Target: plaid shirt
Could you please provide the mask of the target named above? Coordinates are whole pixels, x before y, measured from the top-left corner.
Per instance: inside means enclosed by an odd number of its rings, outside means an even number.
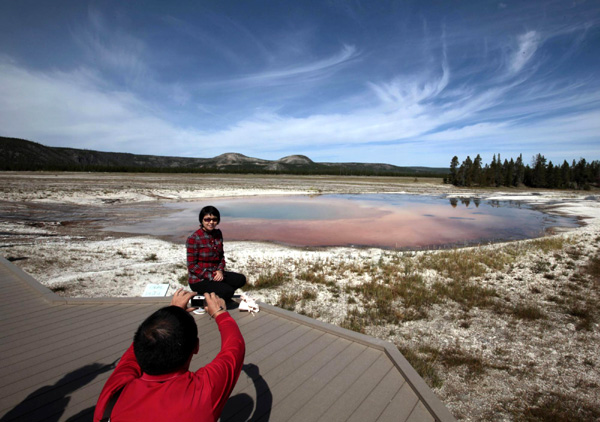
[[[225,267],[225,262],[223,248],[223,240],[221,231],[215,228],[210,234],[205,232],[201,228],[189,236],[186,242],[187,258],[187,264],[190,284],[206,280],[213,281],[214,272],[219,270],[223,271]]]

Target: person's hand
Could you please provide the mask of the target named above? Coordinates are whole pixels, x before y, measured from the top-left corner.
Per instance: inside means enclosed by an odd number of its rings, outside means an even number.
[[[177,306],[189,312],[194,310],[195,308],[188,307],[187,305],[190,299],[198,293],[194,292],[189,292],[185,291],[180,287],[175,293],[172,298],[171,303],[172,306]]]
[[[213,280],[217,282],[223,281],[224,277],[223,271],[219,270],[216,270],[213,276]]]
[[[225,301],[218,296],[214,293],[205,293],[205,305],[206,303],[205,309],[209,315],[214,318],[221,313],[226,312],[226,306]]]

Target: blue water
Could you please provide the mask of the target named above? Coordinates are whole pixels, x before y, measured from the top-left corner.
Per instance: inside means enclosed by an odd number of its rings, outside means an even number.
[[[361,194],[357,195],[333,195],[223,198],[198,202],[184,202],[165,205],[174,212],[167,216],[127,226],[111,227],[110,231],[150,234],[182,243],[192,231],[198,228],[198,212],[205,205],[217,206],[221,214],[221,228],[227,241],[239,240],[272,242],[295,246],[346,246],[414,249],[445,247],[539,237],[558,227],[576,227],[578,222],[573,218],[543,213],[519,202],[448,198],[433,196],[394,194]]]

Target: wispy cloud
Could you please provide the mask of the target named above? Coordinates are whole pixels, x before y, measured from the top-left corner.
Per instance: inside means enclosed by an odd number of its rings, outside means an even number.
[[[194,42],[199,44],[196,50],[202,53],[213,55],[224,59],[228,62],[239,66],[244,64],[244,51],[237,46],[228,43],[222,38],[199,25],[194,25],[189,23],[185,20],[169,15],[162,17],[162,21],[169,25],[174,31],[182,34]]]
[[[144,57],[147,48],[144,42],[119,28],[106,22],[104,14],[91,7],[88,11],[88,18],[87,25],[80,25],[77,29],[72,31],[72,37],[74,41],[82,50],[87,63],[98,69],[102,69],[125,81],[129,85],[134,85],[138,83],[144,83],[144,79],[148,77],[150,72]]]
[[[535,31],[528,31],[518,37],[518,45],[509,61],[509,68],[512,73],[516,73],[522,70],[525,65],[532,59],[541,41],[540,35]]]
[[[184,129],[174,127],[168,122],[153,114],[152,107],[127,92],[106,90],[97,75],[86,71],[60,72],[41,73],[24,69],[9,61],[4,60],[0,62],[0,124],[4,136],[21,137],[52,145],[57,145],[114,151],[158,151],[162,154],[167,154],[171,151],[168,145],[179,144],[191,138],[190,134]],[[166,145],[165,138],[171,141]]]
[[[308,80],[317,80],[329,76],[340,67],[357,58],[358,54],[356,47],[349,45],[344,45],[341,50],[329,57],[311,62],[296,64],[292,66],[268,70],[224,81],[223,84],[238,86],[248,85],[253,86],[268,86],[295,83],[293,84],[301,83]]]
[[[427,72],[416,75],[400,76],[396,77],[390,82],[386,82],[378,84],[372,83],[368,84],[383,103],[389,104],[399,108],[406,108],[418,105],[420,103],[433,99],[441,93],[448,84],[450,77],[450,73],[449,66],[445,62],[441,64],[442,75],[438,77],[433,76]]]

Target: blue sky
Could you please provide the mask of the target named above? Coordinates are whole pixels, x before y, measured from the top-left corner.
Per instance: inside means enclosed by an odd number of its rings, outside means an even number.
[[[276,159],[293,154],[303,154],[318,162],[381,162],[404,166],[416,165],[446,167],[455,154],[461,160],[479,153],[486,163],[498,152],[503,159],[522,155],[527,164],[537,152],[554,162],[600,159],[600,1],[483,1],[357,1],[175,0],[171,1],[1,0],[0,5],[0,135],[29,139],[46,145],[143,154],[208,157],[231,151],[262,159]]]

